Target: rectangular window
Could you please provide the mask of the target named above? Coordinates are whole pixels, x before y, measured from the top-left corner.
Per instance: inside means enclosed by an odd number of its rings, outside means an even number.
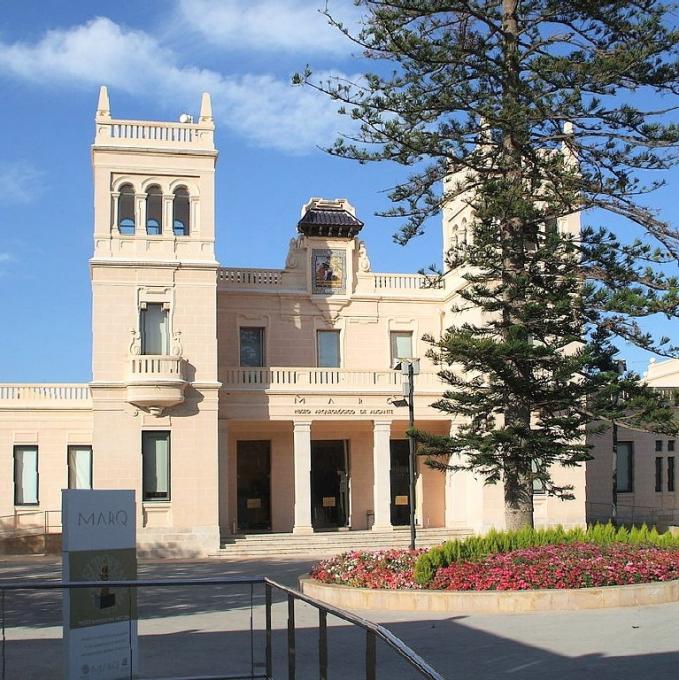
[[[68,489],[92,489],[92,446],[83,446],[75,445],[73,446],[68,446],[67,456],[68,460]]]
[[[667,444],[667,448],[668,452],[674,452],[675,450],[675,440],[668,440]]]
[[[537,477],[533,477],[532,484],[533,490],[533,494],[546,494],[546,486],[544,480]],[[542,461],[533,459],[531,462],[531,470],[534,474],[540,471]]]
[[[616,478],[616,486],[617,492],[633,492],[633,442],[622,442],[618,442],[617,447]]]
[[[145,355],[169,355],[169,315],[163,304],[149,303],[141,310],[140,317],[141,339],[141,353]]]
[[[663,457],[655,457],[655,492],[662,492],[663,488],[663,479],[662,481],[663,474]]]
[[[675,456],[667,457],[667,492],[675,492]]]
[[[335,368],[340,367],[340,335],[339,331],[317,331],[317,362],[319,367],[328,367]]]
[[[663,441],[661,440],[655,440],[655,451],[658,452],[662,452],[663,450]]]
[[[264,360],[264,328],[258,327],[240,327],[240,367],[261,367],[265,365]]]
[[[390,335],[391,357],[392,362],[391,365],[393,367],[395,360],[404,359],[410,359],[413,357],[412,342],[412,332],[391,332]]]
[[[143,501],[165,501],[170,500],[170,431],[143,431],[142,439],[143,478],[142,482],[143,496]]]
[[[38,458],[38,446],[14,446],[14,505],[37,505],[39,501],[38,491],[39,487]]]

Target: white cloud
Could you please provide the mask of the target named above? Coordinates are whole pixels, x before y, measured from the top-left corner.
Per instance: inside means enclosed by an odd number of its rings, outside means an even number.
[[[0,161],[0,184],[3,188],[3,192],[5,200],[18,203],[29,203],[41,188],[40,180],[44,174],[26,161],[21,160],[17,161]],[[8,257],[7,253],[0,253],[0,262],[7,261]]]
[[[180,20],[198,32],[211,44],[227,50],[249,49],[269,52],[279,50],[298,53],[317,53],[346,54],[352,50],[352,43],[334,27],[328,24],[328,19],[317,10],[325,6],[325,0],[180,0],[178,5]],[[335,0],[330,6],[331,14],[345,23],[355,26],[360,15],[354,5],[348,0]]]
[[[13,258],[10,253],[4,252],[0,252],[0,264],[12,261]]]
[[[337,105],[326,97],[306,88],[294,87],[285,80],[266,74],[222,74],[216,71],[182,64],[176,53],[162,46],[154,37],[142,31],[122,27],[108,18],[96,18],[84,24],[65,30],[51,30],[35,43],[0,43],[0,72],[38,83],[93,87],[102,83],[135,95],[158,100],[167,108],[172,105],[173,114],[197,106],[201,91],[211,92],[218,125],[227,126],[258,145],[295,153],[307,151],[317,145],[330,144],[334,139],[339,128],[347,123],[336,114]],[[118,115],[113,97],[112,114]]]

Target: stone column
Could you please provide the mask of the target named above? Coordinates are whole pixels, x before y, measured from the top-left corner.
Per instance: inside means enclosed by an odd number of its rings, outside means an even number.
[[[162,201],[162,221],[161,232],[165,235],[173,236],[173,204],[174,194],[163,194]]]
[[[373,428],[373,472],[374,480],[373,487],[374,521],[372,529],[377,531],[392,530],[390,508],[391,496],[390,473],[391,468],[390,437],[391,421],[374,421]]]
[[[293,533],[308,534],[313,532],[311,517],[311,421],[294,421],[293,426],[294,461],[294,483],[295,489],[294,512],[294,522]]]

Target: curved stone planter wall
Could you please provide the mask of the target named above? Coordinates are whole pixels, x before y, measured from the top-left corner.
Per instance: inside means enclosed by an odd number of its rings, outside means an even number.
[[[541,611],[595,609],[599,608],[650,605],[679,601],[679,581],[673,581],[645,584],[565,590],[501,591],[476,592],[470,591],[392,590],[378,590],[321,583],[308,576],[302,576],[299,580],[302,593],[344,609],[374,609],[412,611],[447,611],[459,613],[513,613]]]

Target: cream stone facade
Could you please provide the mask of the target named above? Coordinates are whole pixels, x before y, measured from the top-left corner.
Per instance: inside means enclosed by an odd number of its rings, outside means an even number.
[[[136,489],[140,548],[158,553],[210,554],[218,549],[221,537],[250,532],[308,533],[334,529],[388,531],[407,522],[410,499],[407,484],[407,409],[394,403],[402,399],[402,373],[392,368],[396,358],[420,357],[420,372],[415,379],[416,426],[445,435],[458,424],[431,406],[445,389],[428,357],[424,335],[438,337],[453,320],[451,308],[465,279],[452,269],[435,285],[419,274],[375,273],[365,243],[358,237],[364,225],[347,199],[311,199],[303,208],[282,269],[270,270],[221,267],[215,259],[214,187],[216,155],[210,98],[204,94],[197,122],[153,122],[112,119],[106,88],[101,88],[92,157],[94,177],[94,249],[90,265],[92,285],[93,367],[89,385],[0,385],[0,521],[6,526],[38,523],[60,507],[60,490],[69,486]],[[418,526],[479,531],[504,525],[502,487],[485,485],[471,473],[440,474],[419,461],[415,501]],[[585,469],[554,469],[557,483],[574,485],[575,500],[565,502],[535,494],[536,524],[582,525],[585,518]],[[461,201],[443,211],[444,252],[467,238],[468,210]],[[579,229],[578,215],[573,215],[561,228]]]
[[[677,480],[679,453],[679,436],[666,435],[619,427],[617,434],[617,456],[613,455],[614,447],[613,432],[610,428],[589,437],[592,448],[593,460],[588,463],[586,476],[587,488],[587,521],[607,521],[613,515],[613,476],[615,472],[617,484],[616,517],[619,522],[640,524],[644,522],[663,528],[679,525],[679,485]],[[651,387],[662,391],[676,403],[676,395],[679,390],[679,358],[658,362],[652,361],[644,377],[645,382]]]

